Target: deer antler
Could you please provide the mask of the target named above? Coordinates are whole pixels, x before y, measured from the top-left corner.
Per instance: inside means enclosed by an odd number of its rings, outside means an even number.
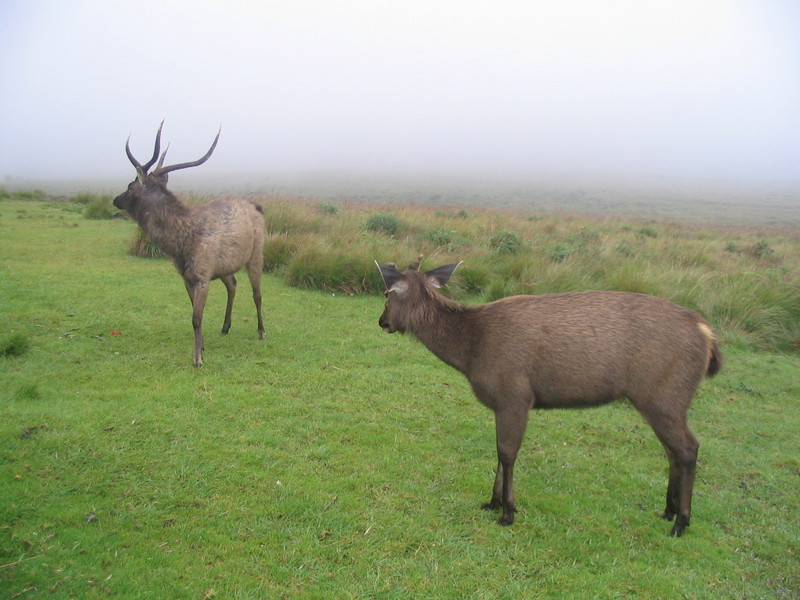
[[[158,129],[155,142],[154,152],[152,157],[145,165],[141,165],[133,156],[129,146],[130,134],[125,147],[126,153],[130,161],[136,169],[141,175],[145,175],[150,168],[156,161],[158,157],[160,149],[160,140],[162,128],[163,128],[164,120],[162,120]]]
[[[198,166],[206,162],[213,152],[217,144],[221,131],[221,126],[210,148],[204,156],[197,160],[193,161],[166,166],[162,166],[163,161],[166,151],[164,153],[161,158],[157,167],[152,174],[159,176],[165,175],[176,170]]]
[[[421,262],[423,258],[423,254],[419,254],[416,260],[411,263],[408,268],[410,270],[415,270],[413,271],[419,270],[419,267]]]

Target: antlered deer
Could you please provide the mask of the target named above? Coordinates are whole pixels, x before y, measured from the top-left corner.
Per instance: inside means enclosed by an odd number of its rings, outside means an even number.
[[[264,338],[260,287],[263,259],[264,221],[260,206],[248,201],[232,199],[219,199],[200,206],[190,207],[179,201],[167,188],[168,174],[173,171],[201,165],[208,160],[216,146],[220,131],[205,156],[195,161],[163,166],[166,151],[159,157],[163,120],[157,132],[153,157],[143,165],[134,158],[129,147],[130,135],[125,147],[126,154],[136,170],[136,179],[129,184],[127,190],[114,199],[113,205],[124,210],[138,223],[150,241],[171,258],[183,279],[193,307],[192,323],[195,335],[194,354],[194,366],[201,367],[203,346],[202,325],[204,307],[207,300],[209,281],[220,278],[227,290],[227,303],[222,332],[226,335],[231,325],[231,314],[236,288],[235,273],[246,266],[252,287],[257,317],[259,340]],[[152,172],[148,172],[158,158],[158,163]]]
[[[484,305],[469,306],[451,301],[438,293],[460,263],[451,264],[425,272],[419,270],[420,257],[402,274],[393,263],[378,266],[386,287],[386,305],[378,323],[387,333],[410,332],[443,361],[466,375],[478,400],[495,412],[498,462],[492,496],[484,509],[502,509],[501,525],[511,525],[516,511],[512,472],[525,431],[530,409],[591,407],[626,397],[648,422],[666,450],[669,462],[669,477],[663,518],[675,521],[670,535],[680,536],[689,524],[698,445],[687,424],[687,411],[702,377],[716,375],[723,361],[712,329],[697,313],[657,297],[633,293],[604,291],[507,297]]]

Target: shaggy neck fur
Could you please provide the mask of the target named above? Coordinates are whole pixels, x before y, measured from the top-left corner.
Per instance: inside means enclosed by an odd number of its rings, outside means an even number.
[[[191,214],[191,209],[182,203],[168,190],[161,188],[157,194],[142,197],[135,215],[136,220],[145,232],[150,241],[166,254],[174,259],[177,265],[188,251],[188,247],[193,236],[193,228]]]
[[[440,294],[427,284],[422,283],[415,292],[419,297],[406,303],[409,309],[403,320],[404,330],[412,334],[440,359],[464,373],[468,365],[467,358],[470,354],[473,333],[468,317],[470,310],[467,306],[451,301]]]

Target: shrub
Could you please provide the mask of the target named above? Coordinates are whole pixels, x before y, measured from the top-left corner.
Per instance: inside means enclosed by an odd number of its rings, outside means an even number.
[[[549,259],[554,262],[562,262],[568,258],[575,250],[571,247],[560,243],[548,248],[546,252]]]
[[[339,207],[333,204],[321,202],[317,205],[317,209],[320,213],[328,215],[334,215],[334,216],[339,214]]]
[[[637,235],[638,237],[643,238],[647,237],[654,238],[658,238],[658,233],[656,229],[650,226],[644,226],[638,230]]]
[[[70,198],[70,201],[74,203],[83,205],[87,205],[94,201],[98,199],[97,195],[89,193],[80,193]]]
[[[449,246],[453,241],[453,231],[440,227],[435,228],[427,231],[424,237],[433,244],[438,247]]]
[[[138,226],[129,246],[129,254],[135,256],[147,258],[162,258],[164,255],[159,248],[152,243],[146,236],[143,230]]]
[[[526,248],[528,246],[521,237],[516,233],[504,230],[491,238],[489,243],[491,248],[501,254],[515,254]]]
[[[84,198],[81,198],[80,204],[86,204],[82,212],[84,218],[89,219],[112,219],[119,215],[119,212],[113,205],[110,197],[106,196],[100,197],[96,197],[87,198],[87,202],[83,202]],[[77,197],[71,199],[75,203]]]
[[[399,230],[401,226],[401,221],[396,216],[389,214],[373,214],[367,221],[365,227],[369,231],[391,235],[395,235]]]
[[[765,260],[773,258],[775,252],[773,248],[770,247],[769,243],[765,240],[761,240],[755,244],[748,250],[748,254],[752,257],[761,260]]]

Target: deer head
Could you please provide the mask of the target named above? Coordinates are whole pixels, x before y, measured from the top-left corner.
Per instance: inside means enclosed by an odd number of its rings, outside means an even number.
[[[386,299],[385,309],[379,320],[379,325],[388,333],[398,332],[403,333],[407,330],[410,322],[417,320],[416,313],[420,311],[426,311],[432,303],[436,303],[439,297],[435,291],[445,285],[455,270],[462,263],[449,264],[426,272],[418,271],[423,256],[421,255],[411,263],[405,272],[400,272],[394,262],[383,265],[376,263],[386,287],[385,295]]]
[[[131,213],[135,212],[138,202],[145,193],[152,190],[159,190],[165,193],[169,173],[178,170],[198,166],[202,164],[208,160],[216,147],[221,131],[221,126],[208,152],[198,160],[165,166],[163,164],[168,148],[159,156],[161,144],[161,134],[164,123],[163,119],[157,131],[152,158],[143,165],[136,160],[129,148],[130,134],[126,143],[125,150],[128,158],[136,170],[136,179],[129,184],[127,190],[115,198],[113,203],[116,207],[127,211]],[[148,172],[155,163],[156,167],[152,172]]]

